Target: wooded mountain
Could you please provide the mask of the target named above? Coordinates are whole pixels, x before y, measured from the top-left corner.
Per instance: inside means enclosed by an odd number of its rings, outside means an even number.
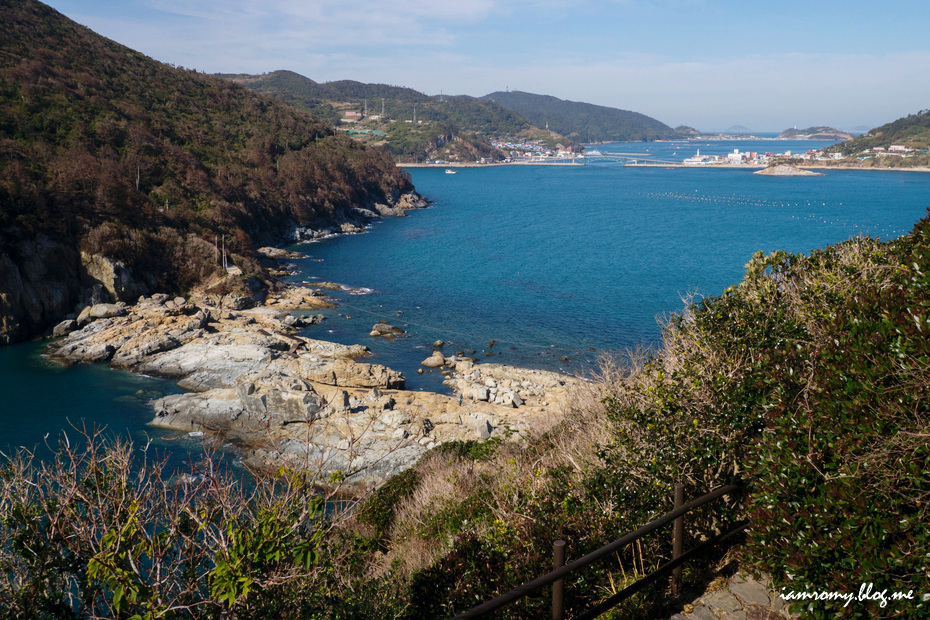
[[[833,146],[831,150],[849,155],[871,150],[875,147],[882,147],[886,148],[892,145],[901,145],[909,148],[920,149],[930,148],[930,110],[924,110],[870,130],[865,134]]]
[[[385,135],[381,145],[397,158],[426,157],[445,143],[456,141],[476,155],[504,157],[502,153],[495,153],[488,143],[489,138],[540,133],[537,129],[518,114],[494,102],[467,96],[430,96],[410,88],[378,84],[368,84],[347,80],[319,83],[290,71],[276,71],[263,75],[231,74],[216,74],[221,78],[233,81],[253,91],[268,95],[305,110],[332,124],[339,122],[347,111],[364,113],[367,109],[369,118],[383,115],[386,122],[371,126]],[[414,106],[417,128],[401,126],[414,119]]]
[[[413,190],[411,180],[383,153],[365,149],[304,112],[253,93],[230,82],[160,63],[100,36],[35,0],[0,2],[0,341],[27,337],[73,307],[79,291],[75,280],[82,271],[78,251],[123,261],[128,269],[164,292],[185,290],[215,270],[213,243],[216,234],[226,234],[235,252],[248,253],[254,240],[283,230],[293,222],[336,222],[351,216],[355,208],[376,202],[393,204],[401,193]]]
[[[541,128],[546,127],[577,142],[650,141],[683,137],[675,130],[659,121],[639,113],[585,103],[562,100],[555,97],[516,91],[490,93],[482,98],[499,104],[518,113],[531,123]]]

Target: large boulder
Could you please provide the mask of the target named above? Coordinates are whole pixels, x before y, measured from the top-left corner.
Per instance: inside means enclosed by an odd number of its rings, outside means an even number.
[[[117,317],[125,315],[126,311],[125,307],[114,304],[98,304],[90,307],[90,316],[96,319]]]
[[[390,336],[401,335],[405,333],[404,330],[386,323],[387,322],[381,321],[373,326],[369,336]]]
[[[438,351],[434,351],[432,355],[428,358],[422,361],[421,364],[422,366],[430,368],[439,368],[444,366],[446,362],[445,357]]]

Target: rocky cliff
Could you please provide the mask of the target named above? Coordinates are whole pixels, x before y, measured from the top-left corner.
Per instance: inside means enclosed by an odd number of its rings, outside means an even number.
[[[40,235],[36,239],[21,241],[13,245],[8,253],[0,253],[0,344],[8,344],[23,340],[48,328],[52,321],[68,313],[74,305],[79,294],[79,256],[70,248]]]

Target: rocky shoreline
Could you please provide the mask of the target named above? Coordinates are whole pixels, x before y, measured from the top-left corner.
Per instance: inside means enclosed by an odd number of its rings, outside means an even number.
[[[55,334],[64,337],[49,346],[50,357],[67,363],[109,361],[112,365],[141,373],[170,378],[190,392],[161,398],[153,403],[153,425],[186,433],[219,435],[239,447],[245,464],[258,467],[292,464],[318,471],[320,480],[344,480],[352,486],[374,486],[415,463],[427,451],[449,440],[519,440],[532,429],[555,423],[579,379],[557,373],[478,363],[471,359],[434,353],[423,365],[441,369],[455,395],[405,390],[405,376],[385,366],[363,362],[369,348],[363,345],[347,346],[300,336],[299,329],[323,319],[311,312],[333,305],[320,288],[289,287],[269,294],[252,308],[227,308],[206,297],[172,298],[167,295],[141,296],[136,304],[96,304],[55,327]]]
[[[77,240],[65,241],[53,239],[40,233],[33,239],[19,240],[0,250],[0,344],[10,344],[50,334],[50,329],[70,312],[79,313],[84,307],[109,302],[133,303],[141,295],[149,295],[158,290],[154,274],[135,272],[122,261],[98,254],[90,254],[79,249]],[[327,220],[301,224],[292,224],[289,229],[259,232],[258,236],[269,242],[314,240],[338,234],[362,232],[373,221],[382,217],[404,217],[408,211],[428,207],[428,201],[414,191],[405,193],[395,190],[383,203],[372,197],[364,204],[339,211]],[[245,274],[277,277],[273,267],[267,274]],[[253,280],[247,284],[262,287]],[[239,267],[231,267],[232,273]]]

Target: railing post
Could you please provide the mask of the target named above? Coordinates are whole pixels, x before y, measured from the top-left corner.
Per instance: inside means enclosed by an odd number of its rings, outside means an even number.
[[[564,579],[553,582],[552,589],[552,620],[564,620]],[[561,568],[565,562],[565,548],[566,544],[564,540],[555,540],[553,547],[553,570]]]
[[[684,514],[675,520],[673,525],[672,558],[674,560],[681,556],[683,548],[684,522]],[[672,593],[675,595],[681,594],[681,583],[682,567],[678,566],[673,570],[671,584]],[[674,497],[673,501],[675,510],[681,508],[684,503],[684,485],[680,483],[675,483],[674,488]]]

